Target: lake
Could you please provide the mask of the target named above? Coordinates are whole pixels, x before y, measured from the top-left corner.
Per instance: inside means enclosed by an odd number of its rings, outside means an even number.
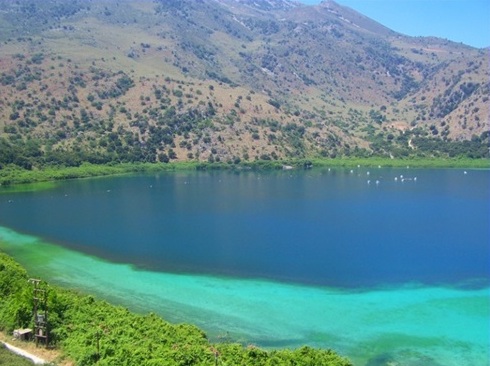
[[[259,172],[180,172],[68,181],[51,190],[0,195],[0,249],[13,256],[32,273],[54,283],[92,293],[140,312],[155,311],[171,322],[190,322],[204,329],[213,340],[225,339],[267,347],[296,347],[304,344],[333,349],[349,357],[358,365],[388,365],[391,361],[410,365],[488,365],[490,340],[490,177],[489,170],[359,168],[352,169],[323,169]]]

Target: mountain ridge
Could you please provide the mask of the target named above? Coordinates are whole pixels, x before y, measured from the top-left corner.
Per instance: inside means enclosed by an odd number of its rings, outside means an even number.
[[[488,157],[489,76],[487,51],[432,37],[409,37],[395,32],[353,10],[329,0],[313,7],[285,0],[247,2],[240,0],[105,1],[24,0],[15,3],[0,0],[2,35],[0,70],[2,87],[0,105],[0,137],[9,149],[17,151],[18,164],[29,167],[53,163],[68,165],[82,162],[200,160],[210,161],[271,160],[292,157],[370,155],[402,157],[411,156],[455,156]],[[15,163],[15,159],[0,149],[0,164]]]

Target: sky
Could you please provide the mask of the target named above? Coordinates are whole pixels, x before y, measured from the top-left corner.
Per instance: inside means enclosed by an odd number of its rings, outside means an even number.
[[[490,47],[490,0],[333,0],[337,3],[351,8],[399,33],[411,36],[435,36],[466,44],[478,48]],[[299,0],[307,4],[319,4],[322,0]]]

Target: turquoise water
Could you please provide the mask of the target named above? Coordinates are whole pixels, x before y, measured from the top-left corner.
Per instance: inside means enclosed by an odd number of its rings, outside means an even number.
[[[43,242],[1,227],[0,236],[1,247],[28,266],[35,275],[39,274],[55,283],[92,293],[142,312],[154,311],[173,322],[192,322],[206,330],[212,339],[217,340],[222,337],[247,344],[257,344],[269,347],[294,347],[306,344],[318,347],[330,347],[348,356],[359,365],[388,365],[389,360],[405,365],[486,365],[490,356],[489,347],[490,292],[488,288],[469,290],[445,287],[406,286],[395,288],[360,291],[351,291],[317,287],[296,286],[259,280],[161,273],[139,270],[129,265],[111,263]]]
[[[349,357],[358,365],[488,365],[490,340],[490,290],[488,284],[488,202],[480,199],[488,193],[486,172],[468,174],[484,174],[474,182],[460,171],[415,171],[418,179],[402,186],[393,177],[400,177],[400,171],[383,170],[368,174],[373,182],[379,179],[381,184],[367,183],[367,171],[315,172],[265,175],[193,174],[94,180],[68,183],[52,191],[1,197],[0,222],[18,230],[0,227],[0,248],[14,257],[32,272],[52,282],[95,294],[141,312],[155,311],[173,322],[191,322],[201,327],[215,340],[226,339],[268,347],[296,347],[304,344],[332,348]],[[196,260],[196,255],[186,258],[178,246],[166,252],[182,264],[177,267],[145,260],[145,254],[133,258],[133,253],[149,250],[149,244],[125,248],[123,235],[134,235],[121,227],[122,234],[100,234],[107,240],[118,239],[99,251],[83,241],[96,236],[83,217],[92,212],[92,223],[101,220],[112,205],[119,208],[112,220],[140,229],[152,217],[144,214],[151,207],[161,208],[162,201],[166,203],[172,227],[182,218],[187,225],[178,235],[187,240],[192,237],[188,230],[216,241],[223,236],[226,240],[212,246],[214,257],[220,246],[225,253],[218,256],[239,266],[221,266],[215,274],[206,264],[186,272]],[[237,232],[249,240],[246,228],[256,229],[251,237],[265,236],[273,248],[288,247],[287,254],[299,261],[297,248],[287,241],[287,236],[302,237],[301,248],[315,253],[305,253],[302,257],[312,268],[297,267],[292,273],[281,273],[293,263],[283,255],[269,272],[260,266],[246,267],[253,253],[265,256],[268,252],[259,242],[248,246],[254,251],[237,256],[234,251],[247,249],[245,240],[235,246],[225,244],[239,235],[234,230],[241,226],[228,220],[231,214],[246,226]],[[364,236],[371,235],[366,223],[339,222],[351,213],[358,218],[370,213],[379,231],[392,231],[406,237],[410,233],[419,240],[429,238],[412,250],[404,250],[405,262],[385,244],[378,245],[380,239],[395,238],[395,234],[378,235],[378,240],[348,233],[346,228],[358,228]],[[48,206],[61,212],[56,218],[68,217],[59,230],[37,230],[45,221]],[[334,251],[339,259],[331,261],[318,248],[326,236],[340,240],[345,245],[356,238],[362,242],[344,250],[341,246],[325,245],[329,258]],[[317,264],[316,255],[334,266],[335,272],[347,273],[347,279],[338,278]],[[128,217],[112,198],[119,202],[123,196],[125,208],[132,207],[137,215]],[[359,249],[362,243],[381,256],[383,250],[388,252],[381,260],[368,256],[368,251]],[[209,229],[213,218],[202,219],[203,213],[224,220]],[[421,217],[425,225],[440,235],[415,227]],[[403,219],[411,225],[409,231],[394,226]],[[77,242],[64,235],[70,231],[85,239]],[[444,220],[449,234],[440,233],[438,220]],[[284,230],[277,243],[272,236],[277,228]],[[149,196],[134,192],[133,185],[141,190],[154,192]],[[387,259],[396,260],[400,273],[390,263],[383,265]],[[85,194],[98,199],[97,204],[88,202]],[[448,253],[434,257],[445,245]],[[369,266],[358,265],[367,255]],[[267,267],[272,259],[258,259]],[[361,253],[361,257],[348,259],[352,253]],[[98,208],[98,212],[88,210],[92,203]],[[452,214],[448,209],[469,210]],[[102,227],[115,225],[105,219]],[[461,186],[472,181],[473,189]],[[432,260],[433,274],[426,269]],[[323,228],[326,221],[336,228]],[[362,277],[374,266],[367,280]],[[398,248],[408,242],[402,238]],[[456,230],[453,224],[463,219]],[[70,223],[74,216],[82,220]],[[268,218],[262,228],[256,226]],[[323,239],[315,239],[319,232]]]

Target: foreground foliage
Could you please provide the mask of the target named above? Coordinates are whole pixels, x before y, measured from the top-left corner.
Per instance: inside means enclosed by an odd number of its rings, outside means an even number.
[[[253,346],[245,347],[239,344],[226,343],[212,344],[201,330],[189,324],[170,324],[155,314],[141,315],[133,313],[124,308],[112,305],[89,296],[46,285],[49,293],[49,313],[50,335],[54,344],[79,365],[130,365],[147,366],[166,365],[170,366],[199,365],[306,365],[317,366],[321,365],[348,366],[352,363],[329,350],[317,350],[306,346],[295,350],[280,350],[266,351]],[[0,253],[0,329],[10,332],[17,327],[32,326],[32,288],[28,281],[28,274],[23,268],[7,255]]]

